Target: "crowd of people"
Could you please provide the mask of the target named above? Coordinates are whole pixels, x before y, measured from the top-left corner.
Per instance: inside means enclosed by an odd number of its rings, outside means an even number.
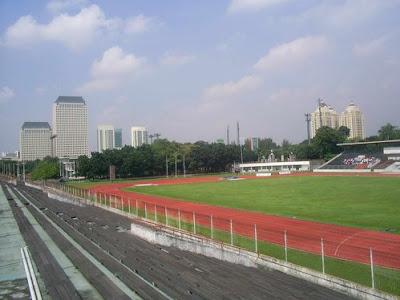
[[[369,157],[365,155],[359,155],[359,156],[352,158],[344,159],[343,162],[344,165],[358,165],[363,164],[372,165],[376,163],[380,162],[380,158],[377,158],[373,156],[371,157]]]

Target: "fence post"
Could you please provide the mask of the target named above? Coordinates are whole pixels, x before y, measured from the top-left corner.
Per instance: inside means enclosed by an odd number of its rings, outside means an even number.
[[[136,216],[138,216],[138,202],[139,201],[135,200],[136,212]]]
[[[130,216],[131,213],[131,199],[128,198],[128,210]]]
[[[170,225],[168,223],[168,215],[167,208],[165,205],[165,211],[166,225],[166,226]]]
[[[230,227],[231,241],[231,245],[233,245],[233,226],[232,219],[230,219]]]
[[[255,223],[254,227],[254,231],[255,247],[255,252],[258,253],[258,249],[257,236],[257,226]]]
[[[178,224],[180,230],[181,228],[181,219],[180,210],[178,207]]]
[[[321,239],[321,249],[322,265],[322,271],[324,275],[325,273],[325,269],[324,254],[324,242],[322,237]]]
[[[145,211],[145,219],[147,219],[147,203],[144,203]]]
[[[284,237],[285,253],[285,259],[286,263],[288,261],[287,258],[287,233],[285,229],[284,232]]]
[[[195,212],[193,212],[193,224],[194,228],[193,226],[194,234],[196,234],[196,225]]]
[[[122,196],[122,205],[121,210],[124,211],[124,199]]]
[[[155,219],[156,224],[158,222],[157,217],[157,205],[155,203],[154,207]]]
[[[214,237],[213,226],[213,217],[211,214],[210,218],[211,232],[211,239],[215,238]]]
[[[372,246],[371,248],[370,246],[370,257],[371,271],[372,287],[374,290],[375,288],[374,272],[373,256]]]

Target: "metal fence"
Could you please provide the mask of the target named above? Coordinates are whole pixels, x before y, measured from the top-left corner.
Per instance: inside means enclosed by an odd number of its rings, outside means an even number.
[[[400,242],[395,240],[375,238],[366,238],[347,235],[347,239],[352,239],[352,243],[346,243],[346,236],[340,232],[329,232],[329,237],[313,238],[302,232],[293,230],[278,231],[267,227],[214,216],[210,214],[202,214],[177,208],[173,208],[151,202],[147,202],[132,198],[123,198],[117,195],[98,192],[91,194],[89,190],[57,183],[45,182],[47,186],[90,201],[99,206],[121,210],[133,216],[142,218],[190,232],[224,243],[266,255],[357,283],[387,292],[391,294],[400,295]]]

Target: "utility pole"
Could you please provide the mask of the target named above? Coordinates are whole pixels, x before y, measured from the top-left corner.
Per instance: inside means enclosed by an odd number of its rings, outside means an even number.
[[[166,177],[168,178],[169,177],[168,172],[168,157],[166,154]]]
[[[175,177],[177,177],[177,152],[175,152]]]
[[[306,117],[307,129],[308,143],[310,146],[310,127],[311,115],[310,113],[306,113],[305,116]]]
[[[23,167],[23,178],[24,184],[26,179],[25,174],[25,162],[22,163]]]
[[[238,144],[240,148],[241,162],[243,165],[243,151],[242,147],[240,143],[240,137],[239,126],[239,122],[237,122],[237,144]]]
[[[185,155],[183,155],[183,173],[184,177],[186,177],[186,173],[185,162]]]
[[[237,122],[237,144],[240,145],[240,138],[239,135],[240,137],[239,132],[239,122]]]

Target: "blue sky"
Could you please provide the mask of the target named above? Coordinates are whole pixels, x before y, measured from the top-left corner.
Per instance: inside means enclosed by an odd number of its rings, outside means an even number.
[[[24,1],[0,0],[0,151],[16,151],[19,146],[19,129],[25,121],[47,121],[51,124],[53,103],[59,95],[81,95],[88,104],[89,139],[90,149],[95,151],[97,124],[110,124],[123,129],[124,142],[129,143],[129,127],[134,126],[146,126],[150,133],[161,133],[162,137],[181,142],[203,140],[211,142],[219,138],[226,138],[226,128],[229,123],[231,130],[231,140],[235,138],[236,121],[240,122],[242,138],[253,136],[270,137],[280,143],[285,138],[294,144],[307,138],[304,113],[315,111],[318,98],[322,98],[340,114],[352,100],[366,115],[367,135],[373,135],[385,123],[400,126],[400,0],[350,0],[346,1],[302,0],[150,1],[138,0],[100,1],[78,0],[52,1]]]

